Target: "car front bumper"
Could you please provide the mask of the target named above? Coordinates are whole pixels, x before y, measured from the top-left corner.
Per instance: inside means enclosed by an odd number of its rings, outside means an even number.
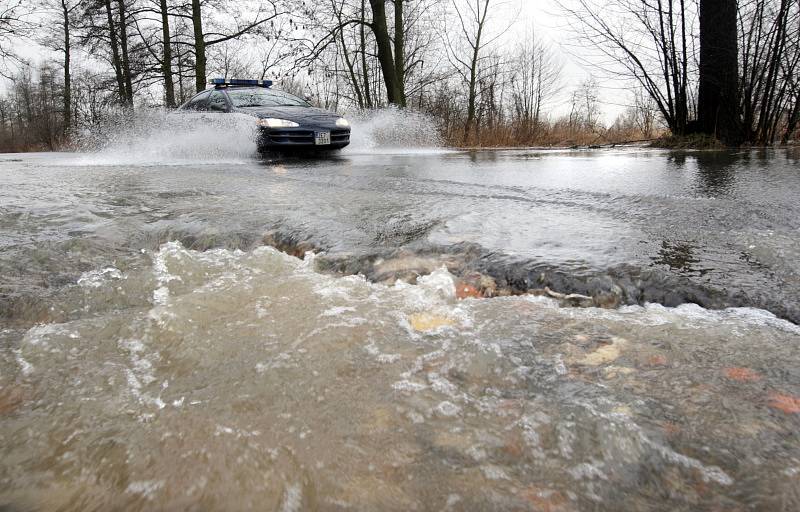
[[[258,139],[259,150],[302,149],[316,149],[320,150],[345,148],[350,142],[350,128],[337,128],[306,126],[302,126],[294,128],[260,128]],[[315,144],[315,136],[316,132],[330,132],[330,144],[320,145]]]

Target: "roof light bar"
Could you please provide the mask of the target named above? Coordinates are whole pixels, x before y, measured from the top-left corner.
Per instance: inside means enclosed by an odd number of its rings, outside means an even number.
[[[260,80],[238,79],[234,79],[214,78],[209,80],[209,84],[217,86],[250,86],[271,87],[274,83],[270,80]]]

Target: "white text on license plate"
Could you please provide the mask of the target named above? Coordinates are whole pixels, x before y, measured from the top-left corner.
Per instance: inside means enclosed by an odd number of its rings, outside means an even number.
[[[331,144],[330,131],[324,131],[322,132],[315,132],[315,145],[327,145]]]

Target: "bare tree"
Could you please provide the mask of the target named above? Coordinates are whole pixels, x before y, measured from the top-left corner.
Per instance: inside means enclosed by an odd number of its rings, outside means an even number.
[[[357,66],[356,59],[349,47],[348,42],[345,37],[345,23],[344,0],[330,0],[332,10],[340,28],[334,36],[339,36],[336,40],[337,50],[341,55],[344,61],[348,79],[360,109],[364,109],[366,105],[365,97],[369,95],[365,86],[369,83],[364,77],[368,75],[362,76],[361,81],[357,75],[356,66]],[[364,4],[362,0],[361,13],[361,18],[364,19]],[[358,23],[359,27],[362,33],[364,28],[362,23]],[[366,55],[362,48],[362,55]]]
[[[273,29],[273,34],[268,34],[262,41],[258,55],[258,71],[260,79],[265,79],[269,77],[270,73],[284,65],[290,63],[293,58],[297,57],[297,49],[287,45],[285,41],[280,38],[284,31],[283,25],[280,25]],[[283,76],[290,76],[286,74]]]
[[[506,58],[497,54],[490,54],[483,64],[485,72],[481,74],[478,84],[478,101],[476,111],[476,118],[477,122],[475,128],[476,140],[481,141],[481,131],[496,132],[505,124],[506,103],[505,99],[509,75]]]
[[[366,25],[366,11],[365,4],[366,0],[361,0],[360,4],[359,15],[358,33],[360,46],[361,66],[361,77],[363,89],[364,101],[365,108],[373,108],[374,105],[370,88],[370,77],[369,68],[367,62],[367,40],[365,27]]]
[[[797,124],[797,76],[800,71],[800,3],[787,0],[752,0],[739,5],[739,37],[741,73],[739,78],[744,139],[761,144],[769,144],[779,138],[787,141],[786,132],[792,123]],[[782,130],[781,122],[787,124]]]
[[[60,113],[61,86],[58,82],[57,75],[49,63],[44,63],[35,71],[27,66],[22,67],[14,77],[10,94],[12,101],[5,103],[2,116],[10,122],[10,140],[4,141],[2,145],[11,150],[30,149],[55,149],[62,139],[63,132]]]
[[[704,0],[695,3],[684,0],[576,0],[578,7],[565,7],[574,17],[576,26],[581,30],[582,50],[594,43],[608,59],[598,64],[592,55],[593,64],[606,71],[636,80],[652,98],[672,133],[678,135],[693,131],[712,135],[732,146],[744,141],[769,145],[779,138],[787,140],[786,130],[798,123],[796,78],[800,71],[800,3],[795,0]],[[696,98],[696,122],[688,123],[692,116],[692,98]],[[699,52],[693,48],[696,40],[699,44]]]
[[[158,80],[163,83],[163,98],[165,107],[174,107],[176,103],[176,80],[174,67],[177,54],[186,54],[182,47],[189,46],[184,37],[177,37],[173,34],[175,26],[184,23],[181,4],[174,4],[167,0],[140,0],[132,4],[133,8],[127,17],[135,32],[134,46],[138,70],[135,77],[138,82],[151,83]]]
[[[119,26],[114,17],[111,0],[102,0],[102,5],[104,8],[107,22],[106,27],[111,53],[111,61],[114,69],[120,101],[121,104],[126,104],[128,97],[125,78],[123,73],[122,60],[120,56],[120,49],[118,39],[118,32]],[[99,46],[103,44],[97,30],[89,32],[85,37],[87,42],[94,46]]]
[[[497,11],[502,2],[498,0],[451,0],[451,6],[456,28],[453,35],[445,26],[443,33],[446,43],[447,54],[455,70],[461,77],[467,88],[467,114],[465,124],[465,137],[469,138],[473,130],[476,112],[477,92],[477,86],[480,79],[482,61],[487,57],[486,49],[500,37],[502,31],[497,31],[493,34],[488,33],[488,26],[490,19],[490,12]]]
[[[599,105],[599,86],[595,77],[589,77],[580,84],[573,92],[571,101],[570,122],[574,130],[584,130],[594,134],[600,127],[600,118],[602,114]]]
[[[366,0],[327,0],[309,7],[306,12],[310,22],[312,35],[296,42],[303,47],[303,55],[297,63],[316,73],[329,73],[335,68],[334,78],[343,83],[340,89],[348,100],[363,108],[379,107],[383,96],[388,103],[403,107],[407,105],[411,96],[421,100],[421,92],[440,75],[439,70],[429,62],[435,59],[433,50],[438,40],[434,26],[438,20],[437,11],[443,0],[429,0],[421,2],[370,0],[368,10]]]
[[[161,19],[162,41],[162,51],[161,66],[164,79],[165,99],[165,104],[168,108],[176,106],[172,66],[172,56],[170,24],[168,6],[167,0],[159,0],[159,12]]]
[[[687,0],[577,0],[572,4],[562,3],[562,9],[571,16],[573,26],[578,34],[584,60],[602,71],[615,76],[631,79],[651,97],[669,128],[674,134],[681,135],[687,132],[690,115],[690,78],[693,62],[691,25],[696,14]],[[599,53],[586,52],[586,48],[591,48]]]
[[[393,48],[392,39],[389,32],[386,9],[386,0],[369,0],[372,13],[372,21],[370,25],[376,41],[377,53],[386,89],[386,93],[388,102],[402,107],[406,105],[405,93],[404,68],[402,67],[403,43],[402,29],[403,23],[403,0],[395,0],[394,18],[395,28],[395,43]],[[401,38],[397,38],[399,32]],[[398,65],[398,57],[401,57]]]
[[[45,47],[62,54],[63,80],[63,129],[65,134],[72,128],[72,89],[71,64],[73,47],[72,34],[74,19],[81,6],[80,0],[46,0],[41,6],[44,15],[52,25],[48,23],[44,32],[37,35],[36,40]]]
[[[118,13],[119,19],[119,32],[121,56],[121,68],[124,86],[124,104],[130,108],[133,108],[133,91],[132,80],[128,42],[128,20],[126,0],[117,0]]]
[[[634,94],[634,104],[632,108],[633,119],[636,126],[643,138],[650,139],[655,135],[656,125],[656,120],[657,108],[654,101],[643,90],[636,90]]]
[[[537,38],[532,26],[528,31],[523,41],[517,44],[511,61],[513,70],[510,81],[512,89],[512,101],[515,114],[522,130],[530,133],[538,129],[541,123],[542,109],[555,93],[561,79],[561,70],[552,49]]]
[[[222,2],[201,2],[201,0],[191,0],[190,14],[181,14],[191,18],[193,29],[193,45],[195,61],[195,88],[198,93],[206,88],[207,62],[206,51],[209,46],[215,45],[258,32],[267,23],[288,12],[281,9],[278,0],[260,0],[255,11],[249,13],[243,8],[228,9],[227,5]],[[207,20],[212,20],[209,27],[203,26]],[[204,13],[204,7],[212,14]]]
[[[242,42],[233,40],[226,43],[214,46],[208,51],[209,62],[213,62],[212,69],[224,78],[235,78],[251,75],[250,64],[246,56]]]
[[[29,31],[33,26],[31,19],[34,4],[25,0],[0,0],[0,75],[10,78],[9,69],[9,64],[18,64],[22,62],[15,49],[16,41],[27,36]]]

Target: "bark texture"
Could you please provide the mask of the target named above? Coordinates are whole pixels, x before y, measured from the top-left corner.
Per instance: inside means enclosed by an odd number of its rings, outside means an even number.
[[[733,146],[742,143],[742,130],[739,115],[738,57],[737,0],[700,0],[700,67],[698,109],[698,130],[702,133],[714,136],[724,143]]]

